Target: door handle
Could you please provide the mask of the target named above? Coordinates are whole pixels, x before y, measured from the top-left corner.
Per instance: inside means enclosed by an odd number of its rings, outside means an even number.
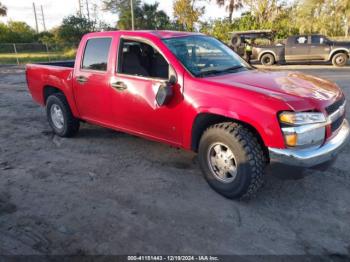
[[[116,89],[120,91],[122,91],[128,88],[127,87],[127,86],[124,82],[119,81],[111,83],[111,86]]]
[[[83,84],[87,82],[88,80],[89,79],[84,76],[78,76],[76,80],[81,84]]]

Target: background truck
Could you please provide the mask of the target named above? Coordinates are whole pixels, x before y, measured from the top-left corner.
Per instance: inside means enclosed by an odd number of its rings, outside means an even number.
[[[252,60],[260,61],[264,65],[272,65],[276,63],[303,62],[318,62],[316,61],[331,62],[335,66],[345,66],[348,61],[350,53],[350,42],[343,42],[333,41],[322,35],[305,35],[291,36],[286,39],[283,44],[274,44],[274,31],[264,30],[262,31],[254,31],[238,32],[233,35],[231,42],[231,44],[238,53],[242,56],[244,55],[244,45],[248,44],[252,44]],[[268,39],[271,44],[260,45],[256,43],[256,39]]]
[[[197,152],[199,164],[209,185],[219,193],[229,198],[244,198],[253,196],[262,185],[265,167],[269,162],[276,161],[286,164],[309,167],[328,161],[343,147],[349,136],[349,125],[345,118],[345,98],[341,89],[333,83],[311,76],[293,72],[275,72],[259,71],[252,68],[226,45],[214,38],[196,33],[161,31],[118,31],[86,34],[79,45],[75,62],[32,64],[27,65],[26,74],[28,86],[34,100],[45,107],[49,124],[57,135],[67,138],[76,135],[82,121],[125,132]],[[123,154],[116,149],[116,154]]]

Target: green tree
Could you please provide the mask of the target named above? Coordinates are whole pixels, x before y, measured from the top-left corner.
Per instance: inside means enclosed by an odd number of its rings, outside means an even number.
[[[144,3],[140,8],[140,14],[141,14],[138,20],[139,24],[138,27],[141,29],[167,29],[171,27],[170,22],[170,20],[168,16],[164,11],[160,10],[158,10],[159,4],[157,1],[156,3],[152,4],[148,4]]]
[[[83,35],[92,31],[94,31],[94,23],[84,17],[71,15],[63,19],[62,25],[59,27],[58,32],[58,38],[60,40],[58,41],[72,43],[70,44],[75,45],[79,43]]]
[[[341,3],[343,10],[344,8],[345,18],[345,24],[344,28],[345,32],[345,36],[348,37],[350,33],[350,1],[348,0],[342,0]]]
[[[149,4],[145,3],[141,5],[141,0],[133,0],[134,14],[135,25],[135,29],[167,29],[171,27],[170,19],[164,11],[158,10],[159,5],[158,1],[153,4]],[[112,12],[118,14],[119,18],[117,24],[118,29],[131,29],[131,11],[130,0],[104,0],[103,4],[103,8]]]
[[[7,42],[9,30],[7,25],[4,23],[0,23],[0,43],[7,43],[8,41]]]
[[[226,9],[229,13],[228,17],[229,21],[232,21],[233,16],[233,12],[236,10],[238,10],[243,7],[243,5],[242,0],[215,0],[218,5],[221,6],[226,6]]]
[[[227,18],[225,19],[217,19],[212,21],[206,22],[202,22],[201,25],[200,32],[204,33],[205,34],[213,36],[219,39],[224,42],[228,43],[230,39],[231,35],[234,30],[234,24]]]
[[[35,39],[35,32],[29,25],[24,22],[12,21],[11,21],[6,24],[0,24],[0,42],[5,43],[24,43],[33,42]]]
[[[130,0],[103,0],[103,9],[111,12],[117,14],[119,14],[127,9],[131,11]],[[140,0],[133,0],[133,7],[140,6],[141,2]]]
[[[280,12],[284,7],[284,1],[282,0],[244,0],[244,4],[251,13],[256,19],[258,24],[262,24],[265,22],[272,22],[277,19],[278,16]]]
[[[196,7],[196,3],[201,1],[191,0],[175,0],[173,6],[174,17],[177,23],[181,24],[185,30],[190,31],[194,31],[194,29],[195,23],[199,22],[200,17],[204,14],[205,8],[203,7]]]
[[[7,14],[7,9],[0,1],[0,16],[6,16]]]
[[[117,25],[118,29],[131,29],[132,25],[131,17],[131,9],[130,0],[103,0],[103,9],[111,12],[117,14],[119,18],[117,22]],[[138,29],[140,25],[141,10],[140,9],[141,1],[139,0],[132,0],[133,2],[134,12],[135,28]]]
[[[300,0],[296,7],[296,23],[299,28],[301,33],[321,33],[333,36],[347,35],[349,31],[350,15],[350,0]]]

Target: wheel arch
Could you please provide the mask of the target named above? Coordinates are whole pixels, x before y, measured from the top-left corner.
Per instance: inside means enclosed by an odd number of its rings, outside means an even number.
[[[264,150],[265,155],[269,160],[269,155],[267,146],[265,144],[263,139],[261,135],[258,131],[256,127],[244,121],[229,117],[218,114],[206,112],[202,112],[204,113],[199,113],[196,117],[193,122],[191,136],[191,148],[194,152],[198,152],[199,143],[202,136],[205,130],[212,125],[224,122],[233,122],[241,124],[250,130],[257,138],[259,142]]]
[[[75,104],[74,98],[65,93],[66,92],[62,89],[56,86],[50,85],[45,85],[43,88],[42,94],[43,96],[43,104],[45,107],[47,99],[50,95],[57,93],[60,93],[64,95],[67,100],[69,106],[75,118],[76,116],[78,119],[80,115],[78,110]]]
[[[43,101],[44,105],[46,105],[47,99],[50,95],[52,95],[56,93],[61,93],[66,96],[62,90],[56,87],[48,85],[47,85],[43,87]]]
[[[349,59],[349,50],[348,50],[345,48],[338,48],[333,50],[332,50],[329,56],[328,60],[331,61],[336,54],[342,53],[346,54]]]
[[[258,57],[259,62],[263,56],[264,55],[269,54],[273,55],[273,56],[276,62],[277,60],[277,55],[274,51],[270,50],[266,50],[266,51],[261,52]]]

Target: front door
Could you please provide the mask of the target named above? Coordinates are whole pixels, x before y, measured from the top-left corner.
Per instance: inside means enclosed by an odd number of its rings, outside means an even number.
[[[317,60],[327,60],[330,52],[330,46],[327,41],[327,40],[324,36],[320,35],[312,35],[311,38],[310,55],[310,59]]]
[[[169,73],[170,67],[167,61],[157,48],[152,43],[139,40],[121,39],[118,57],[118,66],[117,71],[111,82],[113,89],[111,97],[112,101],[119,101],[111,105],[116,127],[117,126],[148,137],[153,138],[174,144],[180,144],[182,139],[181,134],[181,106],[183,99],[181,86],[178,84],[173,85],[173,97],[168,105],[159,106],[156,101],[156,94],[160,85],[164,84],[169,78]]]
[[[112,38],[92,38],[87,41],[82,59],[81,66],[76,66],[73,82],[75,97],[81,118],[88,121],[103,124],[111,124],[110,97],[111,90],[109,84],[110,74],[108,71],[108,60],[111,43]]]

